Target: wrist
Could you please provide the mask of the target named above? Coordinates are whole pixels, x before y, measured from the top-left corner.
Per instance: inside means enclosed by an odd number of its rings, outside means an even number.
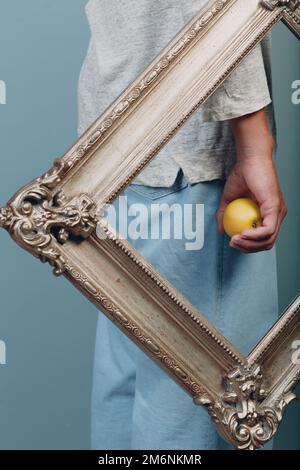
[[[237,152],[237,162],[248,162],[260,160],[273,160],[274,152],[276,148],[276,143],[272,135],[268,134],[269,135],[264,135],[263,139],[258,138],[252,140],[248,142],[238,142],[236,146]]]
[[[276,148],[276,142],[269,128],[267,117],[265,110],[263,109],[248,115],[243,116],[234,119],[230,121],[230,125],[235,141],[238,161],[252,160],[257,158],[262,159],[272,159],[274,151]]]

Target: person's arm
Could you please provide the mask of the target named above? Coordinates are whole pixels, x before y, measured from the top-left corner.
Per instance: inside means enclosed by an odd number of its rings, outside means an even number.
[[[260,208],[262,219],[262,227],[244,232],[231,238],[230,245],[244,253],[251,253],[271,249],[276,241],[280,226],[287,212],[280,187],[273,159],[275,144],[273,137],[269,130],[266,112],[264,109],[229,121],[234,135],[237,151],[237,161],[227,179],[217,216],[219,230],[223,233],[223,217],[226,206],[233,200],[240,197],[250,197],[257,201]]]

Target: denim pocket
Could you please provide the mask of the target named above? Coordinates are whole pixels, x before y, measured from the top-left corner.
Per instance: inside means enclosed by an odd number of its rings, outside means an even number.
[[[175,182],[172,186],[168,187],[154,187],[143,185],[135,184],[131,184],[126,190],[132,191],[136,193],[142,197],[152,200],[156,200],[164,197],[171,194],[179,191],[187,187],[188,183],[184,180],[179,183]]]

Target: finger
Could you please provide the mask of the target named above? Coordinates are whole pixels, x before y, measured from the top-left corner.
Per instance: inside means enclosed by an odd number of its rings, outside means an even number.
[[[273,232],[274,225],[271,221],[269,227],[262,226],[255,229],[242,232],[241,238],[246,239],[250,239],[258,241],[263,241],[267,242],[270,237],[274,236],[276,240],[279,233],[280,227],[287,214],[287,209],[284,203],[283,203],[280,209],[277,219],[276,227],[274,233]],[[268,223],[267,216],[263,223]]]
[[[224,199],[221,199],[220,205],[218,210],[216,213],[216,218],[219,232],[222,234],[224,233],[224,228],[223,223],[224,213],[227,205]]]
[[[258,227],[254,229],[247,230],[242,232],[241,237],[244,239],[250,239],[260,241],[266,240],[275,234],[280,224],[280,212],[276,209],[271,212],[264,217],[262,226]]]
[[[253,252],[252,250],[248,250],[245,248],[236,243],[235,243],[232,241],[230,241],[230,246],[231,248],[236,250],[244,254],[249,254]]]
[[[285,204],[282,204],[279,215],[276,229],[275,234],[275,238],[277,238],[278,237],[281,226],[284,219],[286,217],[287,211]]]
[[[265,246],[257,246],[254,248],[245,248],[241,246],[237,245],[231,245],[231,249],[232,248],[245,254],[252,254],[265,251],[268,251],[272,249],[274,245],[272,246],[267,245]]]
[[[216,214],[216,218],[218,229],[218,230],[221,234],[225,234],[224,233],[223,218],[224,212],[220,211],[219,210]]]
[[[269,250],[274,246],[276,239],[276,235],[273,235],[273,236],[267,239],[268,240],[260,241],[246,240],[236,237],[232,237],[230,244],[231,247],[242,250],[249,252],[247,253],[252,253],[260,251]]]
[[[279,233],[280,228],[281,224],[285,217],[287,213],[287,208],[283,205],[278,218],[276,229],[274,234],[261,240],[254,240],[240,236],[241,235],[236,235],[232,237],[230,242],[230,246],[244,253],[253,253],[261,251],[270,250],[274,246]]]
[[[253,254],[261,252],[271,250],[268,248],[263,248],[249,249],[245,249],[241,247],[237,246],[232,247],[232,248],[244,254]]]

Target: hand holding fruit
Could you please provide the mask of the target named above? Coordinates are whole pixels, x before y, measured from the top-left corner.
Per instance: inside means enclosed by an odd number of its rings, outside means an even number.
[[[235,235],[241,235],[244,231],[258,228],[262,225],[261,216],[259,208],[255,202],[251,199],[247,198],[238,198],[228,204],[224,212],[223,222],[223,226],[226,233],[229,237],[233,237]]]
[[[218,228],[221,233],[225,232],[225,226],[228,233],[231,237],[230,246],[244,253],[253,253],[271,249],[274,245],[282,222],[287,212],[277,181],[275,170],[271,161],[260,160],[258,159],[250,164],[236,164],[226,182],[217,215]],[[224,221],[225,210],[226,212],[226,217]],[[257,205],[253,202],[255,198]]]
[[[237,160],[226,181],[217,214],[219,232],[224,233],[223,219],[225,211],[229,204],[238,199],[245,199],[256,201],[260,214],[260,220],[258,221],[254,210],[254,218],[246,215],[243,223],[255,222],[256,228],[243,227],[243,231],[238,230],[238,234],[231,236],[230,246],[244,253],[252,253],[271,249],[274,245],[278,235],[281,224],[286,215],[287,211],[281,191],[273,158],[275,143],[269,128],[266,111],[263,109],[256,112],[230,120],[230,124],[235,140],[237,152]],[[240,210],[240,202],[234,202],[232,207]],[[246,211],[245,203],[243,202]]]

